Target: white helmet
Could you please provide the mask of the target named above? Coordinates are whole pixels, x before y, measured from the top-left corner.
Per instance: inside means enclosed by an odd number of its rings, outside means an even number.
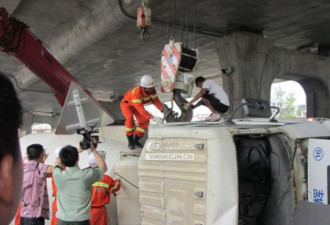
[[[140,81],[140,86],[147,88],[153,88],[154,86],[154,82],[153,78],[149,75],[143,75]]]
[[[88,162],[90,166],[92,166],[96,165],[96,160],[94,154],[95,153],[90,153],[88,156]],[[98,152],[103,159],[105,160],[106,158],[106,152],[104,151],[98,151]]]
[[[59,154],[61,150],[63,147],[64,146],[60,146],[56,148],[54,152],[54,156],[55,158],[59,158]]]

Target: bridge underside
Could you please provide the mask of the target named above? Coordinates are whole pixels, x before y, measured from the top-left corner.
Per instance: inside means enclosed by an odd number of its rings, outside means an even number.
[[[326,31],[330,17],[330,1],[280,1],[262,0],[254,1],[228,0],[220,1],[216,0],[190,1],[189,11],[190,15],[188,33],[182,32],[184,26],[181,1],[178,1],[174,11],[174,1],[149,0],[153,24],[150,30],[150,40],[145,42],[138,38],[139,31],[136,27],[136,11],[142,2],[133,0],[100,1],[30,0],[0,0],[0,7],[4,6],[12,16],[26,23],[43,44],[68,70],[78,80],[92,92],[94,96],[111,110],[121,120],[122,116],[118,107],[118,102],[125,91],[131,87],[137,85],[142,74],[150,74],[156,81],[156,86],[160,87],[160,56],[162,48],[168,41],[168,37],[173,35],[177,41],[183,41],[190,48],[196,47],[202,56],[198,68],[198,74],[213,79],[222,84],[230,95],[233,108],[239,104],[242,97],[249,97],[269,99],[271,82],[277,78],[294,80],[301,84],[307,95],[307,116],[328,116],[329,104],[328,60],[330,41],[330,33]],[[0,71],[13,76],[17,83],[19,93],[25,108],[27,121],[38,122],[47,121],[55,126],[62,109],[47,86],[11,56],[7,55],[0,55]],[[229,66],[235,68],[231,77],[223,76],[220,70]],[[160,93],[161,100],[165,101],[170,99],[172,95]],[[194,22],[194,2],[196,2],[197,14]],[[198,91],[195,87],[193,94]]]

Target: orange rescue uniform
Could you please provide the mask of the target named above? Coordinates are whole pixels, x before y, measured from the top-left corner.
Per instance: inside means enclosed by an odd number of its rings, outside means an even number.
[[[21,203],[20,203],[17,210],[15,217],[15,219],[14,224],[16,225],[20,225],[20,217],[21,207]],[[23,167],[25,166],[27,161],[28,161],[26,154],[25,157],[23,159]]]
[[[148,127],[150,118],[151,118],[151,114],[145,110],[144,105],[151,102],[161,111],[163,111],[163,107],[159,99],[155,89],[153,89],[152,93],[147,93],[143,87],[139,86],[133,88],[126,92],[121,102],[120,106],[123,114],[125,118],[125,131],[128,136],[135,134],[139,137],[143,136],[146,128]],[[134,115],[137,121],[137,126],[136,128],[133,116]]]
[[[19,204],[15,217],[15,225],[20,225],[20,216],[21,208],[21,204]]]
[[[110,202],[110,194],[119,191],[120,187],[120,182],[121,181],[112,179],[109,175],[104,175],[103,179],[93,184],[92,189],[92,193],[91,214],[90,225],[107,225],[107,219],[106,210],[104,206],[105,204],[109,204]]]
[[[54,198],[52,205],[52,214],[51,225],[55,225],[57,224],[57,220],[58,220],[56,216],[57,208],[57,199],[56,201],[57,188],[53,178],[52,179],[52,191],[53,189],[52,195]]]
[[[54,198],[52,205],[52,214],[51,225],[56,225],[58,220],[56,216],[57,210],[57,201],[56,197],[57,193],[57,188],[53,178],[53,175],[52,177],[52,191],[53,189],[52,195]],[[66,168],[66,166],[63,166],[64,171]]]

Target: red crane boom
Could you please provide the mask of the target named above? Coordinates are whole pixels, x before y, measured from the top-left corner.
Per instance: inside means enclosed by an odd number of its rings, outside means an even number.
[[[91,93],[59,63],[43,46],[41,41],[30,31],[28,26],[22,22],[14,18],[10,17],[6,10],[2,7],[0,7],[0,51],[14,56],[30,70],[50,87],[59,102],[63,107],[71,82],[74,82],[84,90],[88,95],[92,97]]]

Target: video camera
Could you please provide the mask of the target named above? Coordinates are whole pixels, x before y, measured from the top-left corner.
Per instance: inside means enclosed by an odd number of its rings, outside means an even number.
[[[91,138],[93,138],[97,141],[96,142],[94,145],[95,148],[97,148],[97,144],[99,143],[99,136],[92,136],[93,133],[99,133],[99,130],[92,127],[88,130],[87,130],[84,128],[77,129],[77,134],[83,135],[83,139],[79,142],[81,149],[85,150],[90,148],[91,146]]]

